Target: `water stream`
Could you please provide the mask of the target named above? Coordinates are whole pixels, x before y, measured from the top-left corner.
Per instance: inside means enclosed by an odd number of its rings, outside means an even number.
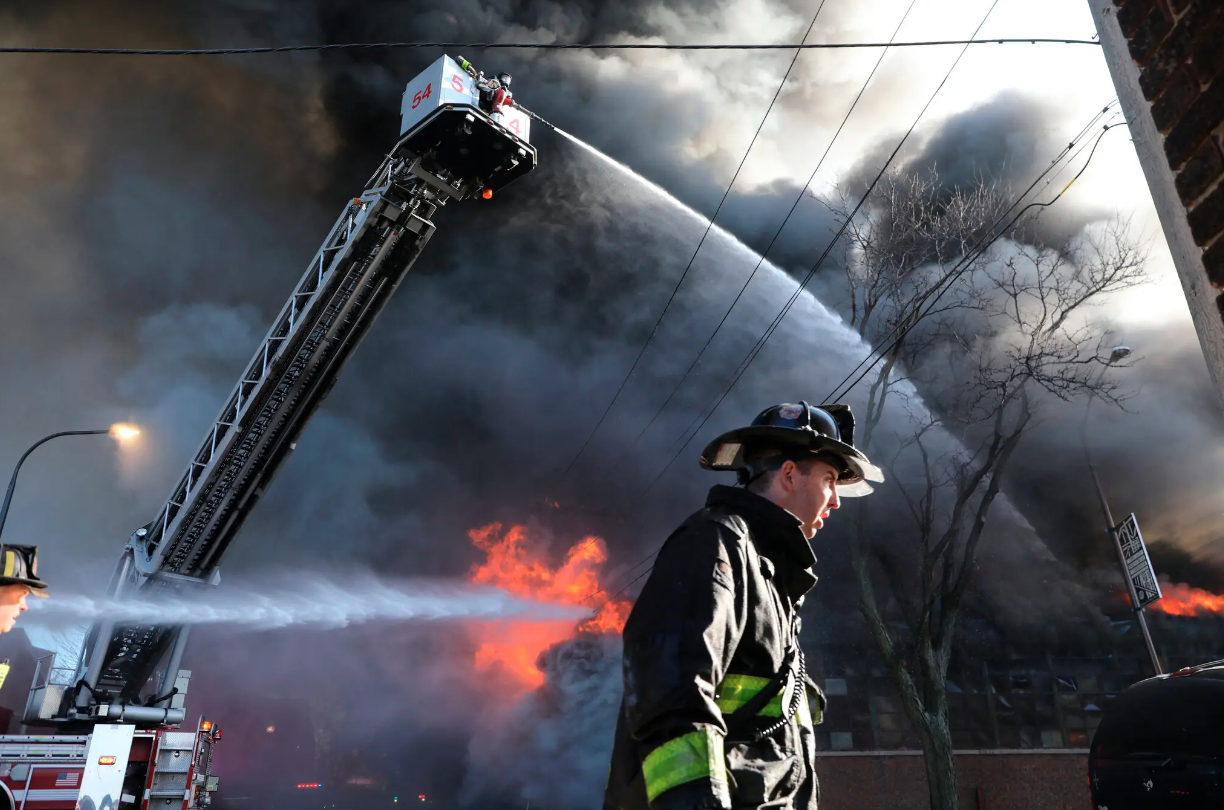
[[[105,619],[122,623],[173,625],[227,624],[259,631],[301,625],[334,628],[377,621],[495,620],[538,621],[575,621],[587,614],[583,608],[519,598],[501,589],[435,580],[384,580],[371,575],[331,577],[305,573],[264,585],[244,583],[154,600],[122,600],[56,593],[49,600],[31,600],[30,611],[18,623],[54,627]]]

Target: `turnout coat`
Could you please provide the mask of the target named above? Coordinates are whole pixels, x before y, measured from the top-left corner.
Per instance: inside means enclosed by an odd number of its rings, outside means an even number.
[[[813,722],[819,722],[825,701],[804,673],[798,647],[798,607],[817,579],[811,571],[816,559],[797,517],[757,494],[729,486],[712,487],[705,508],[691,516],[668,538],[624,628],[624,688],[603,810],[691,810],[710,808],[766,808],[816,810],[819,788],[813,768],[815,751]],[[778,694],[755,713],[750,705],[728,727],[727,718],[764,690]],[[806,699],[809,689],[818,698],[815,710]],[[777,692],[778,677],[786,669],[784,690]]]

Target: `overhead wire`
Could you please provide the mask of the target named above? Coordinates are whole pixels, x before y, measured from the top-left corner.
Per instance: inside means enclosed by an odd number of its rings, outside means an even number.
[[[560,476],[562,480],[570,473],[605,421],[643,358],[701,249],[752,150],[796,63],[800,53],[797,49],[778,87],[716,209],[708,221],[701,238],[672,291],[651,332],[603,413]],[[821,1],[803,37],[803,42],[809,37],[827,0]],[[595,542],[597,538],[593,537],[578,547],[578,551]],[[584,601],[601,592],[597,590],[579,601]]]
[[[951,279],[967,256],[971,255],[985,236],[993,231],[1033,190],[1042,179],[1066,159],[1068,163],[1076,158],[1084,147],[1073,155],[1069,153],[1083,137],[1090,132],[1107,112],[1118,103],[1116,99],[1108,104],[1100,111],[1090,121],[1049,164],[1045,170],[1026,188],[983,234],[957,263],[944,281]],[[842,390],[843,386],[881,351],[874,346],[861,361],[845,375],[842,379],[824,398],[821,402],[830,402],[846,395],[850,389]],[[898,329],[902,328],[903,321],[899,321],[891,331],[877,338],[877,344],[882,345],[894,335]],[[936,285],[917,301],[919,306],[925,302],[925,297],[935,293],[941,285]],[[1052,178],[1046,181],[1046,187],[1051,182]],[[1060,168],[1058,175],[1064,170]]]
[[[403,42],[343,43],[231,48],[181,49],[53,47],[13,46],[0,47],[0,54],[57,54],[131,56],[197,56],[263,54],[341,50],[448,48],[483,49],[594,50],[668,50],[691,51],[714,50],[778,50],[847,49],[995,44],[1051,44],[1100,46],[1100,41],[1069,38],[1021,37],[959,40],[931,40],[889,43],[877,42],[752,44],[574,43],[486,42]]]
[[[924,316],[931,311],[921,309],[933,294],[937,303],[945,291],[969,269],[973,263],[1025,213],[1034,205],[1027,206],[1008,224],[997,231],[998,227],[1047,175],[1062,163],[1063,167],[1047,180],[1043,190],[1055,179],[1088,147],[1088,143],[1083,144],[1073,155],[1071,151],[1084,136],[1088,134],[1111,107],[1116,104],[1116,99],[1105,106],[1085,128],[1081,130],[1044,170],[983,233],[940,282],[921,295],[915,303],[915,313]],[[891,330],[877,339],[877,345],[887,348],[873,347],[868,353],[829,393],[822,401],[831,402],[846,396],[870,371],[878,361],[895,348],[921,318],[901,318]],[[1053,200],[1042,205],[1048,205],[1062,195],[1087,167],[1087,162],[1081,170]],[[899,330],[903,330],[894,342],[885,345]],[[983,241],[992,234],[990,241],[979,251]],[[1116,124],[1104,126],[1102,135]],[[1092,143],[1093,151],[1100,137]],[[853,382],[843,388],[853,378]]]
[[[592,610],[592,615],[598,614],[601,610],[639,581],[646,576],[653,570],[653,565],[625,585],[606,600]],[[638,565],[648,560],[658,554],[661,549],[660,548],[643,559]]]
[[[1030,203],[1017,213],[1007,225],[996,233],[987,245],[981,248],[982,253],[986,250],[1005,233],[1009,232],[1011,227],[1029,210],[1035,207],[1048,207],[1052,205],[1067,192],[1074,183],[1082,176],[1089,166],[1098,146],[1105,133],[1125,122],[1107,124],[1091,143],[1091,150],[1086,161],[1067,184],[1050,200],[1043,202],[1034,202]],[[1008,210],[1012,210],[1018,202],[1023,200],[1040,181],[1042,177],[1048,174],[1070,151],[1095,123],[1091,123],[1080,131],[1077,135],[1038,177],[1018,198]],[[630,581],[619,590],[592,611],[596,613],[637,582],[651,572],[651,567]],[[630,568],[625,573],[630,573],[658,554],[662,547],[660,547],[635,564]],[[1093,122],[1098,121],[1117,101],[1113,101],[1094,117]],[[1068,159],[1072,160],[1089,147],[1085,144]],[[584,600],[602,592],[602,590],[598,590],[584,598]],[[867,369],[855,382],[856,383],[871,369]],[[938,303],[938,296],[935,301],[931,301],[931,307]],[[897,340],[903,339],[904,335],[900,335]],[[651,485],[661,477],[662,472]],[[674,457],[668,466],[675,461]],[[852,389],[848,388],[847,392]]]
[[[804,197],[871,82],[887,54],[886,50],[879,57],[833,135],[804,185],[751,272],[737,293],[716,327],[666,399],[626,450],[611,467],[609,475],[615,470],[656,422],[676,396],[685,382],[696,368],[750,285]],[[896,38],[917,1],[911,0],[892,35],[892,39]]]
[[[1001,229],[966,262],[956,275],[957,279],[999,239],[1010,230],[1023,215],[1033,208],[1049,207],[1062,197],[1088,168],[1099,144],[1107,132],[1122,124],[1116,123],[1105,126],[1093,143],[1087,159],[1080,169],[1056,196],[1046,202],[1032,202],[1025,206]],[[919,311],[912,319],[907,319],[908,324],[889,346],[856,377],[845,390],[843,396],[855,387],[888,352],[893,350],[924,317],[930,312],[943,296],[951,288],[951,284],[946,284],[924,309]]]
[[[605,410],[561,475],[563,479],[569,474],[599,431],[627,386],[650,346],[694,263],[730,193],[773,109],[797,61],[800,51],[796,51],[733,176],[708,223],[693,253],[676,283],[664,307],[653,326],[650,333]],[[827,0],[821,1],[804,35],[804,41],[809,36]]]
[[[647,562],[658,553],[658,548],[621,573],[621,576],[627,576],[642,565]],[[578,600],[578,604],[584,602],[601,593],[606,593],[606,589],[602,587],[590,593]],[[625,589],[624,587],[611,598],[614,598],[625,590]],[[597,611],[604,606],[605,602],[595,609]],[[641,577],[636,577],[630,584],[637,581]]]
[[[949,79],[968,49],[967,45],[962,49],[916,117],[883,164],[851,212],[774,319],[744,358],[708,412],[702,411],[678,437],[679,449],[645,489],[635,495],[639,498],[649,492],[675,462],[720,406],[762,350],[795,303],[802,296],[807,284],[823,264],[855,216],[865,203]],[[974,32],[974,37],[981,30],[1000,1],[994,0]]]
[[[846,229],[868,198],[953,73],[968,49],[967,44],[957,56],[934,91],[880,169],[845,222],[833,237],[781,311],[737,368],[731,380],[704,418],[698,413],[699,423],[693,431],[693,422],[677,437],[680,447],[664,467],[647,486],[634,497],[639,498],[647,494],[671,467],[718,408],[752,362],[802,293],[808,282],[823,263]],[[999,0],[994,0],[973,33],[975,38],[998,5]],[[620,590],[618,594],[653,570],[652,566]],[[611,602],[610,598],[594,610],[594,614]]]

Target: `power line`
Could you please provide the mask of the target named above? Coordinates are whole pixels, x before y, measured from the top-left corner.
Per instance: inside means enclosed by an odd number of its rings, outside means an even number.
[[[994,233],[989,242],[978,251],[976,245],[971,250],[972,255],[968,260],[969,265],[993,245],[1000,238],[1029,210],[1036,207],[1048,207],[1052,205],[1065,194],[1068,189],[1082,176],[1088,167],[1102,138],[1109,130],[1121,125],[1121,123],[1112,123],[1105,126],[1093,142],[1087,159],[1080,169],[1055,197],[1045,202],[1034,202],[1027,205],[1013,217],[1011,221],[1003,228]],[[1029,194],[1033,188],[1069,154],[1079,140],[1116,102],[1111,102],[1094,117],[1093,121],[1077,134],[1071,142],[1029,186],[1016,200],[1002,216],[1005,216]],[[645,571],[635,577],[609,598],[594,609],[593,613],[597,613],[608,604],[634,584],[651,572],[653,565]],[[630,573],[655,556],[661,551],[661,547],[652,552],[629,569],[626,573]],[[846,393],[871,370],[869,366],[850,387],[846,389]],[[1082,153],[1086,145],[1070,157],[1072,159]],[[939,295],[931,303],[927,311],[938,303]],[[602,592],[598,590],[585,597],[583,601]],[[662,472],[652,482],[651,487],[662,476]],[[898,342],[905,337],[904,333],[897,338]],[[987,232],[994,231],[994,225]],[[995,226],[1002,218],[996,221]]]
[[[654,338],[663,320],[713,226],[716,219],[750,154],[797,61],[799,54],[797,49],[751,141],[715,211],[709,220],[700,240],[656,321],[648,337],[605,410],[561,475],[562,479],[569,474],[596,435],[630,380]],[[809,36],[827,0],[821,1],[804,35],[803,41]],[[595,541],[594,537],[580,546],[579,551]],[[585,600],[601,592],[597,590],[580,601]]]
[[[699,416],[678,437],[679,449],[645,489],[636,496],[645,496],[671,467],[716,411],[747,370],[779,326],[847,228],[862,207],[942,89],[967,51],[967,45],[958,55],[941,81],[887,159],[851,213],[769,326],[738,366],[730,381],[704,417]],[[999,0],[994,1],[975,30],[974,36],[980,31],[998,4]]]
[[[1114,100],[1099,111],[1072,139],[1069,143],[1032,182],[986,231],[994,234],[987,244],[978,249],[981,239],[970,250],[953,268],[957,278],[965,271],[956,272],[958,267],[968,267],[990,248],[997,240],[1010,231],[1011,227],[1029,210],[1035,207],[1050,207],[1083,175],[1090,164],[1097,148],[1105,133],[1122,123],[1108,123],[1092,142],[1088,157],[1083,165],[1057,195],[1048,201],[1030,203],[1017,213],[1007,225],[997,231],[995,229],[1001,221],[1027,197],[1042,179],[1057,167],[1066,157],[1067,165],[1086,149],[1089,149],[1089,144],[1084,144],[1072,154],[1071,150],[1075,148],[1077,144],[1118,101]],[[593,614],[597,613],[653,570],[648,569],[635,577],[599,605],[593,609]],[[630,574],[659,553],[661,548],[653,551],[625,571],[625,575]],[[847,394],[869,372],[873,362],[840,396]],[[581,603],[605,591],[602,587],[582,598]],[[862,366],[861,362],[838,386],[839,387]],[[942,292],[927,308],[927,312],[937,304]],[[910,329],[908,329],[896,338],[897,344],[903,339]],[[1065,167],[1059,169],[1050,180],[1054,179],[1064,171]],[[886,354],[887,348],[881,355]],[[885,339],[891,336],[886,334]]]
[[[41,47],[0,47],[0,54],[61,54],[127,56],[196,56],[262,54],[340,50],[446,48],[485,49],[595,50],[674,50],[691,51],[714,50],[777,50],[852,49],[994,44],[1051,44],[1100,46],[1099,40],[1032,37],[1026,38],[1008,38],[895,42],[806,43],[792,44],[667,44],[645,43],[551,43],[425,42],[344,43],[236,48],[184,49]]]
[[[695,358],[666,399],[631,444],[628,450],[613,464],[612,471],[616,469],[660,417],[700,362],[758,272],[799,205],[864,94],[886,55],[886,50],[876,62],[810,175],[808,180],[801,189],[790,209],[765,249],[761,254],[760,258],[717,325]],[[917,1],[911,0],[892,35],[894,40]]]
[[[971,251],[970,255],[962,259],[963,266],[959,268],[925,309],[917,312],[893,342],[886,347],[850,384],[845,390],[846,394],[855,387],[887,353],[899,345],[913,328],[928,314],[951,287],[951,283],[957,279],[1000,238],[1030,209],[1050,206],[1064,195],[1071,186],[1087,169],[1101,140],[1108,131],[1122,124],[1116,123],[1105,126],[1094,142],[1085,163],[1060,192],[1047,202],[1031,202],[1023,208],[981,248]]]
[[[774,320],[737,368],[730,383],[722,393],[709,411],[700,422],[687,440],[683,440],[692,428],[692,424],[681,433],[677,440],[681,446],[649,485],[636,496],[640,498],[650,491],[680,456],[721,404],[784,318],[848,226],[851,220],[866,201],[953,72],[968,49],[967,44],[958,55],[939,84],[881,168],[846,221],[830,241],[797,289]],[[636,582],[653,570],[653,565],[621,589],[618,593],[595,609],[596,613]],[[982,28],[1000,1],[994,0],[974,32],[975,36]]]
[[[800,54],[797,49],[770,103],[715,211],[709,220],[700,240],[656,321],[649,335],[611,400],[597,422],[563,472],[562,478],[568,475],[592,441],[628,384],[652,342],[657,332],[714,224],[754,146],[792,71]],[[804,36],[804,41],[810,35],[826,1],[821,1]]]
[[[599,605],[593,609],[592,615],[597,614],[601,610],[626,591],[634,584],[649,574],[653,569],[653,565],[644,571]],[[642,560],[644,562],[659,553],[660,548]],[[637,565],[641,565],[640,561]]]
[[[658,549],[652,552],[629,568],[622,572],[623,575],[628,575],[648,561],[658,553]],[[606,589],[602,587],[590,593],[578,600],[578,604],[584,602],[601,593],[605,593]],[[623,588],[614,595],[613,598],[624,590]],[[600,607],[604,606],[601,603]]]
[[[1027,206],[1006,226],[996,233],[998,226],[1033,190],[1042,179],[1053,170],[1066,158],[1068,162],[1073,161],[1087,146],[1082,147],[1074,154],[1069,154],[1076,145],[1117,102],[1115,100],[1106,105],[1071,141],[996,220],[957,262],[946,277],[918,298],[915,309],[920,311],[930,296],[935,295],[934,305],[950,286],[964,274],[973,263],[1034,204]],[[832,390],[822,401],[829,402],[846,396],[886,354],[897,346],[920,319],[909,320],[903,318],[887,333],[879,338],[881,346],[905,326],[898,338],[883,349],[873,348]],[[1058,199],[1083,172],[1088,162],[1054,199],[1041,206],[1048,206]],[[984,239],[991,233],[996,234],[982,250],[977,249]],[[859,370],[863,371],[843,391],[843,387]],[[1046,185],[1064,170],[1060,170],[1047,181]],[[1115,124],[1104,126],[1104,131],[1111,129]],[[1099,136],[1092,146],[1094,152]],[[930,313],[929,307],[922,314]]]
[[[782,306],[782,310],[761,336],[756,343],[744,358],[734,372],[730,383],[718,398],[714,405],[703,419],[699,413],[700,423],[692,433],[687,440],[683,438],[693,429],[693,422],[676,438],[679,443],[679,448],[676,452],[659,473],[636,497],[642,497],[653,488],[672,466],[692,441],[705,425],[705,423],[710,421],[710,417],[714,415],[718,408],[731,392],[748,368],[760,353],[774,331],[786,316],[787,312],[791,311],[791,308],[798,299],[803,293],[804,288],[807,288],[808,282],[824,262],[827,257],[848,227],[849,223],[858,212],[863,205],[879,183],[884,174],[897,156],[901,151],[907,140],[929,108],[931,104],[952,75],[952,71],[956,71],[956,66],[960,64],[962,56],[964,56],[969,47],[967,45],[952,63],[937,87],[918,114],[916,118],[903,136],[887,159],[881,167],[879,172],[871,182],[851,214],[837,231],[814,264],[798,288],[785,304]],[[618,596],[639,580],[654,570],[654,565],[650,565],[650,567],[637,576],[610,598],[595,608],[594,613],[598,613]],[[980,22],[973,33],[977,34],[989,19],[991,14],[999,4],[999,0],[994,0]],[[661,545],[660,548],[648,555],[642,562],[663,550]]]

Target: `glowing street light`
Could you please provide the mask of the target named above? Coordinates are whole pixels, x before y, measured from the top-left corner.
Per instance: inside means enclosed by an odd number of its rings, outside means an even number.
[[[122,443],[134,439],[140,435],[141,431],[134,425],[123,423],[116,423],[109,428],[108,432],[111,437]]]
[[[13,471],[3,503],[0,507],[0,535],[3,530],[16,484],[18,474],[26,458],[36,449],[43,444],[53,439],[64,436],[89,435],[99,435],[106,434],[111,436],[120,443],[128,442],[140,435],[140,430],[134,425],[122,423],[117,423],[106,429],[77,431],[64,431],[51,434],[41,439],[28,448],[19,459]]]

